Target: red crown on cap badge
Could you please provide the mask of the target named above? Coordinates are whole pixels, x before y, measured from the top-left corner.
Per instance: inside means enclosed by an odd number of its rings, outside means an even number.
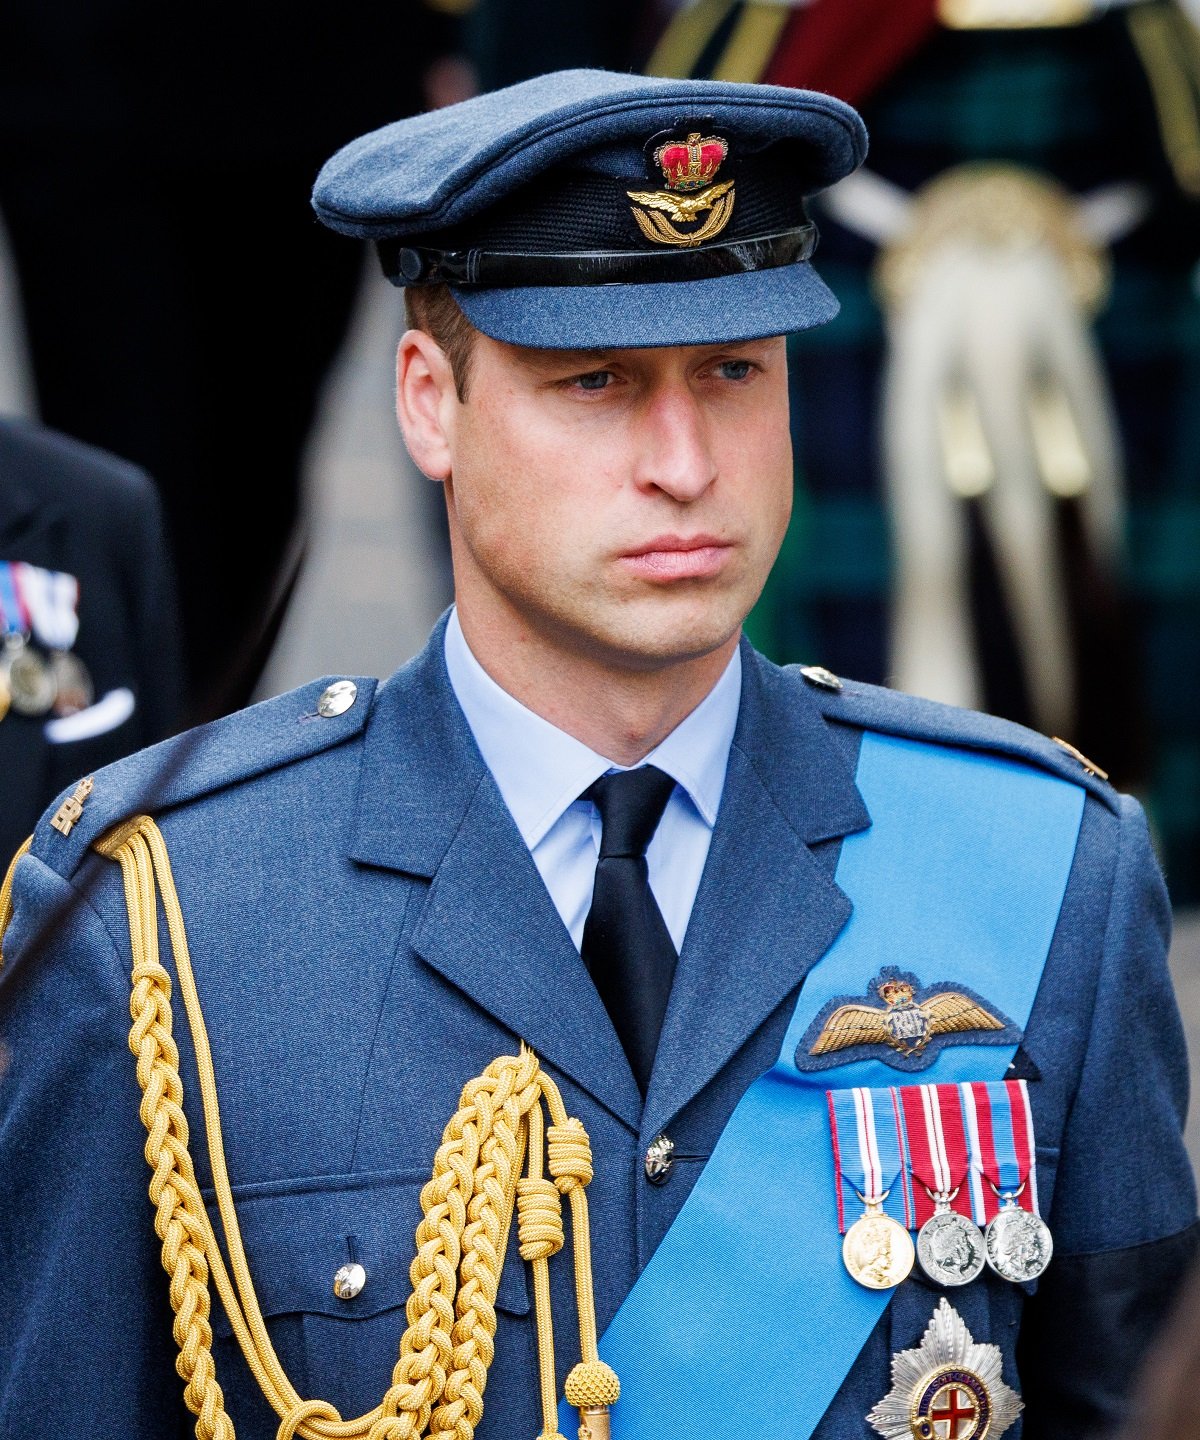
[[[701,137],[699,132],[688,133],[686,141],[671,140],[654,150],[654,161],[662,169],[668,189],[687,191],[698,189],[710,182],[728,154],[728,143],[720,137]]]

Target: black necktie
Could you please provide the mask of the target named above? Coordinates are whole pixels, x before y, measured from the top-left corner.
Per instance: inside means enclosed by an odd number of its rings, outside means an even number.
[[[618,1034],[644,1097],[675,972],[677,953],[649,885],[645,853],[673,789],[673,779],[653,766],[602,776],[584,795],[597,805],[603,826],[591,907],[584,927],[581,954]]]

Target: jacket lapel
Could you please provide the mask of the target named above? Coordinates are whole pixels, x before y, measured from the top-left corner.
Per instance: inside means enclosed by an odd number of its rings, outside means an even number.
[[[847,762],[801,679],[769,664],[743,642],[743,695],[722,801],[702,882],[687,930],[647,1098],[643,1133],[657,1133],[710,1082],[822,957],[850,917],[851,902],[810,853],[810,845],[866,828],[870,822]]]
[[[431,880],[429,894],[411,941],[420,958],[636,1131],[642,1103],[619,1041],[593,985],[475,743],[447,678],[443,656],[444,622],[437,626],[426,649],[382,688],[366,732],[352,854],[355,860]]]

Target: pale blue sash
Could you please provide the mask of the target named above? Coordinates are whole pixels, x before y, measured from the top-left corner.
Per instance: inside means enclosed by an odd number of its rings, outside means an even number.
[[[930,1069],[910,1078],[876,1059],[858,1060],[835,1069],[802,1074],[793,1063],[796,1047],[816,1014],[835,997],[863,997],[883,965],[895,965],[931,982],[952,979],[970,987],[1022,1029],[1027,1023],[1062,903],[1082,816],[1083,788],[1001,757],[869,733],[862,740],[856,780],[873,824],[844,841],[835,878],[855,906],[848,925],[805,981],[776,1066],[752,1085],[737,1106],[687,1202],[601,1340],[600,1354],[620,1375],[623,1395],[613,1414],[614,1434],[625,1440],[756,1440],[769,1432],[804,1440],[816,1427],[891,1297],[856,1285],[842,1265],[825,1091],[837,1088],[1000,1078],[1016,1047],[963,1044],[943,1049]],[[564,1403],[559,1417],[563,1434],[573,1434],[579,1417]]]

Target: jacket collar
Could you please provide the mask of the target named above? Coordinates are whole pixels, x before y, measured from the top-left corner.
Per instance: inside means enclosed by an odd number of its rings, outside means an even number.
[[[420,957],[634,1129],[659,1129],[711,1080],[815,964],[848,920],[851,904],[809,853],[809,845],[865,828],[870,822],[844,757],[801,679],[762,660],[743,640],[743,688],[739,718],[710,853],[684,944],[645,1111],[614,1030],[476,745],[448,681],[443,656],[444,616],[423,652],[382,687],[368,723],[351,847],[354,860],[432,880],[430,892],[412,941]]]
[[[351,856],[359,861],[430,879],[432,883],[411,943],[422,960],[513,1032],[515,1046],[521,1039],[636,1131],[642,1102],[612,1024],[476,744],[450,685],[443,658],[444,616],[423,652],[382,688],[367,729]]]
[[[722,802],[706,867],[683,946],[646,1102],[643,1133],[657,1133],[710,1082],[802,981],[844,927],[852,904],[809,850],[811,845],[866,828],[871,822],[844,756],[799,674],[773,666],[743,641],[743,695]]]

